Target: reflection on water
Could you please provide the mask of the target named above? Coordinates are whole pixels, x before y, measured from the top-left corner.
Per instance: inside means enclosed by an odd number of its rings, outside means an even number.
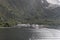
[[[38,33],[40,32],[35,32],[35,29],[22,28],[0,28],[0,40],[29,40],[33,39],[31,40],[35,39],[39,39],[40,34]]]
[[[38,32],[36,31],[37,29],[36,30],[34,29],[22,28],[0,28],[0,40],[31,40],[31,38],[34,39],[39,39],[41,35],[41,37],[43,36],[39,33],[39,29]],[[52,26],[51,27],[52,29]],[[35,31],[37,32],[34,32]]]
[[[33,34],[29,31],[31,30],[26,29],[14,28],[2,28],[0,32],[0,40],[29,40],[30,37],[31,39],[31,34]]]
[[[47,28],[56,29],[60,29],[60,25],[51,25]]]

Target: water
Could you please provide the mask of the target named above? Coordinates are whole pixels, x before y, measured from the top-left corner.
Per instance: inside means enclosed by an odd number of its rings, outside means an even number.
[[[0,34],[0,40],[29,40],[30,36],[31,38],[31,34],[30,30],[26,29],[14,28],[0,28],[1,29]]]
[[[60,25],[51,25],[47,28],[54,29],[60,29]]]
[[[37,29],[33,29],[23,28],[0,28],[0,40],[31,40],[36,39],[34,40],[39,39],[41,38],[39,37],[40,35],[38,30]]]
[[[31,40],[36,39],[34,40],[41,38],[39,37],[40,35],[38,29],[34,29],[26,28],[0,28],[0,40]]]
[[[47,36],[47,37],[52,37],[52,35],[48,35],[52,33],[49,33],[49,31],[47,31],[48,29],[41,29],[41,30],[40,29],[30,29],[30,28],[3,28],[4,27],[0,28],[0,40],[41,40],[44,39],[44,38],[41,37],[44,37]],[[44,32],[46,32],[45,34]],[[48,40],[47,38],[46,40]],[[45,30],[45,31],[44,31]],[[47,33],[48,33],[48,34]],[[47,34],[47,35],[46,34]],[[41,38],[42,38],[42,39]]]

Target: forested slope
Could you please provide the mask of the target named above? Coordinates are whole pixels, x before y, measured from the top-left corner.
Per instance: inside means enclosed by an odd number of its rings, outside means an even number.
[[[0,21],[1,19],[0,25],[4,26],[2,25],[6,23],[7,23],[11,26],[16,25],[18,23],[24,23],[37,24],[55,24],[55,23],[60,24],[60,22],[58,21],[57,23],[57,18],[60,20],[57,16],[59,16],[60,17],[60,14],[58,12],[59,15],[57,15],[57,11],[56,13],[54,8],[54,11],[53,11],[49,9],[44,8],[49,5],[48,4],[46,1],[47,0],[44,0],[44,2],[43,4],[41,0],[0,0]],[[57,8],[57,10],[58,10],[58,9]],[[59,22],[59,23],[58,23],[58,22]]]

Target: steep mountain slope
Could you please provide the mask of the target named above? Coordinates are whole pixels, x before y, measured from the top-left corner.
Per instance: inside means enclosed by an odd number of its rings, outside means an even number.
[[[44,24],[48,23],[46,24],[51,24],[52,20],[53,21],[55,22],[56,20],[54,19],[59,19],[60,17],[60,13],[59,15],[60,11],[59,13],[58,9],[59,11],[60,9],[59,9],[60,7],[59,8],[52,9],[49,9],[54,7],[52,7],[53,5],[49,8],[50,3],[49,3],[45,0],[0,0],[0,8],[1,12],[0,10],[0,16],[4,21],[8,21],[8,22],[12,20],[12,19],[21,23],[33,23]],[[47,9],[47,7],[48,7],[48,8]],[[2,16],[1,17],[1,15],[2,15]],[[57,16],[58,16],[58,17],[57,18]]]

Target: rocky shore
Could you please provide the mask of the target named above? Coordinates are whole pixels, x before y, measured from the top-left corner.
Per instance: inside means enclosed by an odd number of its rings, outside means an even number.
[[[36,29],[45,28],[49,26],[50,25],[44,25],[32,24],[18,24],[15,26],[13,27],[22,28],[20,27],[32,28]]]

